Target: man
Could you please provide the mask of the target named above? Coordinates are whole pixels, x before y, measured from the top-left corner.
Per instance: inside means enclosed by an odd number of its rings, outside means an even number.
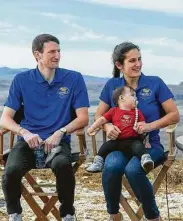
[[[0,122],[1,126],[10,130],[19,135],[19,139],[10,153],[6,165],[2,180],[2,186],[7,206],[7,211],[9,215],[9,221],[22,221],[21,217],[22,209],[20,204],[21,188],[21,180],[24,174],[35,166],[35,148],[44,145],[45,152],[49,153],[55,147],[61,146],[61,152],[51,160],[51,168],[56,177],[56,186],[58,194],[58,198],[61,204],[60,209],[60,215],[64,221],[70,221],[74,220],[74,215],[75,211],[73,205],[74,201],[75,179],[72,168],[71,161],[70,134],[82,127],[88,125],[88,110],[89,104],[87,90],[83,78],[80,73],[64,69],[58,68],[60,59],[60,53],[59,40],[54,36],[47,34],[41,34],[34,39],[32,45],[32,51],[37,63],[37,68],[20,73],[15,76],[9,91],[9,95],[6,102]],[[24,117],[19,126],[13,119],[16,112],[20,108],[23,103],[24,107]],[[76,119],[72,118],[73,109],[76,114]]]

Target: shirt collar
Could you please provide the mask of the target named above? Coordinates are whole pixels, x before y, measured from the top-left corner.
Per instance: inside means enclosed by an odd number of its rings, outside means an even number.
[[[147,86],[146,77],[142,72],[141,74],[138,81],[138,86],[136,90],[138,90],[139,89]],[[126,85],[126,81],[124,77],[122,77],[121,80],[121,84],[122,86]]]
[[[35,71],[36,82],[39,83],[44,83],[46,81],[40,72],[38,68],[38,66]],[[62,73],[57,69],[59,68],[56,68],[55,73],[55,75],[53,81],[50,83],[60,82],[62,77]]]
[[[139,79],[138,84],[137,91],[139,89],[147,86],[146,76],[142,73],[141,74],[141,75]]]
[[[38,65],[37,68],[35,70],[35,75],[36,81],[37,83],[41,83],[45,82],[45,80],[41,74],[38,68]]]

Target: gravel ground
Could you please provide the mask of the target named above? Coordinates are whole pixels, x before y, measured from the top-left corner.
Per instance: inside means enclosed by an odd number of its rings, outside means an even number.
[[[85,163],[79,170],[76,175],[76,190],[75,203],[77,218],[78,221],[103,221],[107,220],[108,216],[106,211],[106,207],[103,193],[101,185],[101,174],[92,174],[85,172],[84,168],[89,164]],[[183,220],[183,189],[182,185],[183,181],[183,161],[176,161],[172,167],[168,174],[168,195],[167,193],[169,203],[170,221],[179,221]],[[157,194],[156,199],[162,216],[164,220],[168,220],[167,210],[166,189],[165,181],[161,186],[161,187]],[[36,177],[38,182],[45,182],[49,180],[50,183],[54,183],[54,177],[50,171],[38,170],[40,171],[32,171],[33,176]],[[24,199],[22,199],[23,215],[23,221],[30,221],[35,220],[35,216],[31,209],[28,206]],[[3,194],[0,188],[0,221],[7,221],[8,219],[6,213],[4,198]],[[125,221],[129,221],[130,220],[125,212],[121,209]],[[158,171],[156,170],[150,175],[150,179],[156,175]],[[50,221],[56,220],[50,216]],[[2,175],[2,167],[0,172]],[[127,196],[127,192],[123,193]],[[38,198],[37,201],[41,203]],[[57,207],[59,204],[57,202]],[[132,206],[135,208],[135,205]]]

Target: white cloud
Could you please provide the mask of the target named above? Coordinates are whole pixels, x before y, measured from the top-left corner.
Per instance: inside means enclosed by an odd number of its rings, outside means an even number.
[[[33,31],[31,30],[27,27],[22,25],[18,25],[16,26],[9,23],[8,22],[0,21],[0,36],[9,36],[7,37],[12,36],[10,37],[15,36],[16,36],[20,34],[20,33],[22,34],[26,33],[30,33]]]
[[[137,9],[155,11],[165,12],[178,13],[183,13],[183,1],[181,0],[140,0],[80,0],[80,1],[93,3],[100,4],[104,4],[106,5],[119,7],[133,9]]]
[[[95,32],[92,31],[94,30],[86,30],[82,32],[78,32],[74,31],[73,33],[59,34],[57,35],[60,40],[71,41],[91,41],[89,42],[96,41],[100,41],[98,40],[105,42],[114,44],[115,43],[114,41],[118,42],[122,40],[121,39],[115,36],[105,36],[104,34],[100,34]]]
[[[18,45],[0,44],[0,65],[1,67],[4,66],[15,68],[34,67],[36,64],[35,60],[33,57],[31,50],[31,48],[25,47]]]
[[[118,37],[114,36],[107,36],[101,33],[96,33],[98,32],[93,31],[93,29],[82,26],[80,24],[76,23],[76,20],[80,18],[79,17],[68,14],[61,14],[47,13],[43,12],[45,13],[41,13],[41,15],[52,18],[53,19],[58,20],[68,27],[70,27],[70,31],[69,32],[65,31],[66,32],[57,35],[60,40],[75,41],[97,41],[99,40],[109,42],[113,42],[113,44],[115,39],[117,41],[120,40]]]
[[[10,24],[6,22],[2,21],[0,21],[0,35],[6,35],[10,33],[11,33],[11,32],[13,28],[14,27]]]
[[[6,22],[2,21],[0,21],[0,28],[8,28],[12,27],[12,25]]]
[[[181,57],[172,56],[168,56],[164,55],[165,56],[159,56],[154,54],[149,50],[143,50],[142,53],[142,57],[144,65],[145,66],[149,69],[159,69],[157,68],[164,70],[169,71],[167,70],[174,71],[178,71],[183,70],[183,56]]]
[[[94,51],[80,50],[74,50],[72,51],[63,51],[61,55],[62,56],[60,64],[61,68],[62,67],[79,71],[84,74],[103,77],[111,77],[113,68],[111,60],[111,51],[98,50]],[[182,75],[181,70],[183,70],[183,57],[164,56],[160,56],[154,55],[151,51],[147,50],[142,50],[142,57],[144,66],[143,70],[148,74],[158,75],[164,79],[166,83],[179,83],[182,79]],[[0,45],[0,66],[6,66],[14,68],[34,68],[36,65],[36,63],[31,52],[31,49],[27,47],[16,46],[12,45]]]
[[[60,14],[54,13],[44,12],[39,13],[43,16],[46,16],[47,17],[59,19],[64,21],[65,20],[74,20],[79,17],[77,16],[76,16],[69,14]]]
[[[142,45],[146,45],[150,48],[154,49],[158,49],[162,50],[162,54],[164,49],[172,50],[181,54],[182,56],[183,46],[183,42],[178,41],[178,40],[165,37],[161,37],[157,38],[134,38],[130,40],[140,46]],[[172,52],[168,53],[171,54],[171,53]]]
[[[172,39],[165,37],[162,37],[158,38],[151,38],[153,39],[147,38],[136,38],[133,40],[141,43],[144,44],[157,46],[170,47],[177,48],[177,47],[181,48],[182,51],[183,47],[183,43],[176,40],[177,39]]]

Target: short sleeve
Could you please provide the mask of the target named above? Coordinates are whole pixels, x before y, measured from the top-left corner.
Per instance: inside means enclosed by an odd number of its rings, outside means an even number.
[[[74,95],[72,103],[72,105],[75,110],[82,107],[89,107],[89,101],[87,89],[82,75],[79,72],[79,76],[76,83],[75,84]]]
[[[103,114],[103,116],[107,121],[112,122],[112,117],[114,116],[115,108],[111,108],[111,110],[110,108],[108,112],[107,110],[107,112]]]
[[[108,105],[111,106],[111,98],[110,93],[111,89],[109,87],[109,81],[108,81],[103,88],[99,98],[101,98],[99,99]]]
[[[168,87],[160,77],[159,80],[159,87],[156,95],[159,102],[162,103],[168,100],[169,99],[174,97],[174,96]]]
[[[9,107],[15,110],[16,112],[19,109],[22,103],[22,96],[20,84],[20,79],[18,74],[17,77],[16,75],[12,82],[9,90],[9,94],[7,99],[4,105],[5,106]]]
[[[139,116],[138,122],[140,122],[145,121],[145,119],[141,111],[139,109],[138,112],[138,118]]]

